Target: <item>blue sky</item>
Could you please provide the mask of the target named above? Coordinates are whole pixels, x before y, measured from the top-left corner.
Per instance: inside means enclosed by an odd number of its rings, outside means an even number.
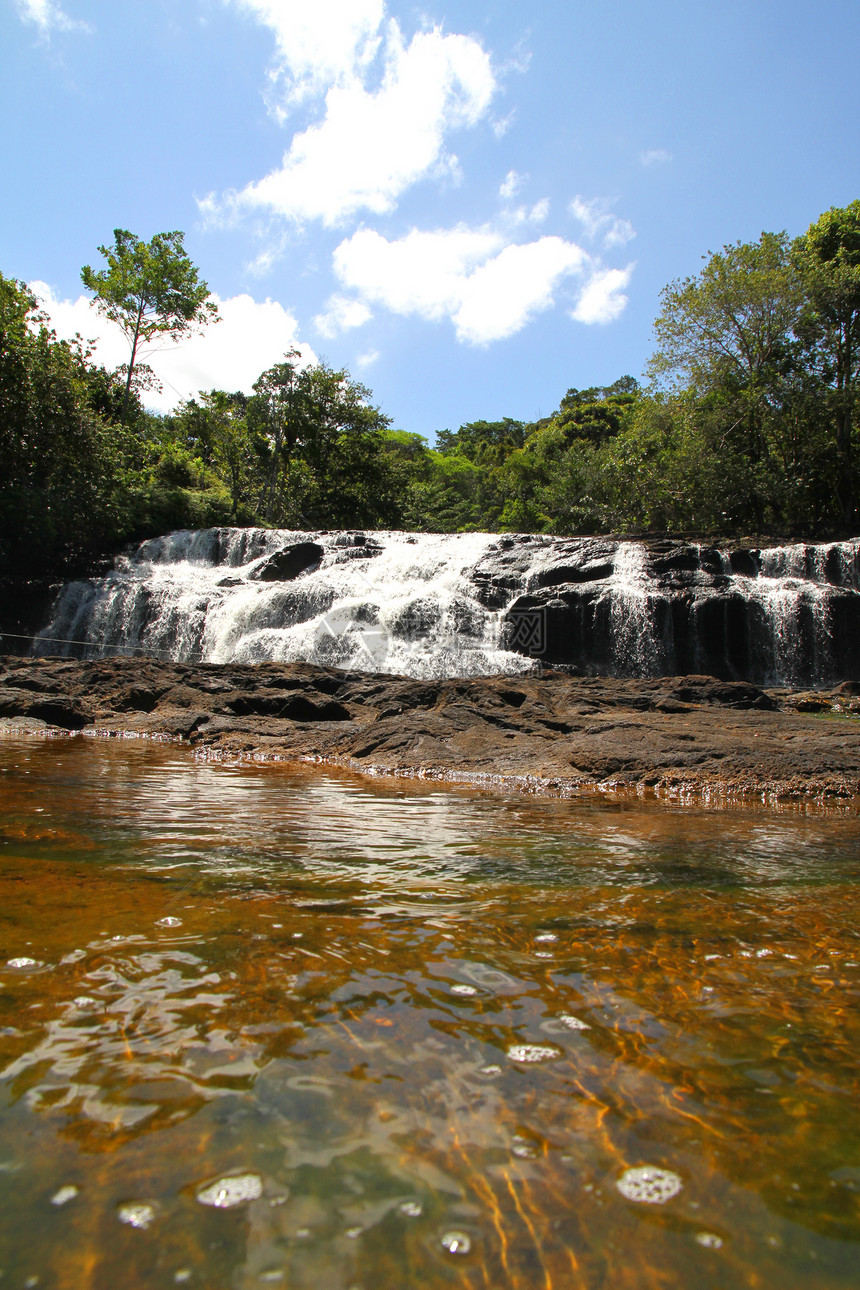
[[[364,381],[396,426],[426,434],[484,416],[530,419],[553,410],[566,390],[643,373],[662,286],[698,269],[707,250],[772,229],[800,233],[823,210],[859,197],[860,9],[855,0],[833,0],[826,9],[794,0],[699,3],[695,0],[539,0],[531,5],[497,0],[222,0],[0,0],[3,204],[0,210],[0,272],[35,283],[60,332],[99,338],[104,362],[123,362],[123,340],[96,317],[83,296],[78,272],[122,226],[145,238],[177,227],[221,307],[223,321],[201,338],[150,358],[164,382],[161,408],[205,386],[246,387],[293,343]]]

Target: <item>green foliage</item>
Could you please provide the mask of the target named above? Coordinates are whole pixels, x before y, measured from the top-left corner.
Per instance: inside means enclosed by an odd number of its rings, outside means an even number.
[[[99,408],[116,395],[108,374],[91,366],[80,342],[59,342],[36,308],[36,300],[23,284],[0,276],[0,500],[0,560],[6,570],[37,572],[50,563],[63,567],[84,552],[97,550],[111,532],[118,509],[121,483],[117,452]]]
[[[808,370],[812,369],[826,393],[826,417],[831,422],[835,452],[835,495],[846,527],[856,524],[858,516],[858,436],[857,415],[860,392],[860,199],[845,208],[832,208],[823,214],[795,244],[795,263],[804,284],[804,307],[798,330]]]
[[[295,349],[260,375],[251,394],[205,391],[162,418],[143,410],[140,393],[147,380],[139,345],[160,335],[177,337],[213,317],[214,307],[177,234],[158,234],[149,245],[118,229],[103,272],[83,271],[102,308],[130,337],[130,363],[117,374],[95,365],[82,341],[59,342],[25,285],[0,275],[0,558],[5,569],[29,575],[72,572],[122,543],[168,530],[237,523],[297,528],[392,527],[430,531],[528,531],[558,534],[655,530],[818,535],[856,530],[860,479],[860,206],[828,210],[798,239],[765,232],[757,242],[734,244],[707,258],[700,273],[670,284],[662,294],[648,389],[628,375],[610,385],[568,390],[553,413],[531,424],[515,420],[475,421],[439,433],[436,446],[388,423],[365,387],[325,363],[306,365]]]
[[[123,409],[127,409],[135,375],[139,348],[161,338],[177,341],[190,332],[218,319],[217,306],[209,299],[210,291],[185,251],[183,232],[158,233],[147,244],[126,229],[115,229],[113,247],[98,247],[108,266],[97,272],[85,265],[81,272],[82,283],[94,295],[99,311],[123,330],[130,344]]]

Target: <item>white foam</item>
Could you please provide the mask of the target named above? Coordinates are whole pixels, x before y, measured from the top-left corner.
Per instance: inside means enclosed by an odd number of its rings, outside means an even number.
[[[145,1203],[128,1203],[119,1206],[117,1213],[120,1222],[138,1229],[147,1229],[156,1217],[155,1207]]]
[[[679,1193],[683,1185],[681,1178],[675,1173],[659,1168],[647,1165],[628,1169],[616,1183],[617,1188],[626,1199],[645,1204],[663,1204]]]
[[[506,1055],[513,1061],[523,1064],[539,1063],[559,1058],[562,1054],[556,1049],[545,1045],[522,1044],[509,1047]]]
[[[469,1253],[471,1249],[471,1238],[465,1233],[461,1231],[448,1231],[441,1238],[441,1244],[449,1253],[457,1255],[465,1255]]]
[[[590,1025],[574,1015],[570,1014],[561,1014],[558,1019],[567,1028],[574,1031],[586,1031],[591,1029]]]
[[[201,1204],[223,1209],[234,1207],[246,1202],[258,1199],[262,1194],[263,1187],[262,1180],[257,1174],[249,1174],[230,1176],[219,1179],[198,1192],[197,1199]]]
[[[51,1198],[51,1204],[58,1207],[65,1205],[79,1194],[79,1189],[73,1185],[63,1185]]]

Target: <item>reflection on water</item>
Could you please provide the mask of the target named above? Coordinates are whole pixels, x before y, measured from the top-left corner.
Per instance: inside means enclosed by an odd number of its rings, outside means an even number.
[[[533,1287],[839,1287],[856,1285],[860,1231],[860,882],[857,818],[543,801],[363,781],[317,770],[199,764],[180,748],[83,740],[0,741],[0,1259],[4,1285],[110,1290],[118,1286],[282,1287],[337,1290]]]

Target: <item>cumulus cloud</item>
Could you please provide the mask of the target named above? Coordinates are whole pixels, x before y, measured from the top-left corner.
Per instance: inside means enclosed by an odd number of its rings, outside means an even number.
[[[635,265],[631,263],[624,269],[607,269],[600,267],[595,267],[579,298],[578,302],[571,315],[575,320],[587,324],[607,324],[620,316],[626,306],[628,298],[623,292],[628,285]]]
[[[550,235],[528,243],[511,242],[501,231],[488,226],[475,229],[460,225],[453,229],[425,232],[414,229],[400,240],[390,241],[377,232],[365,228],[340,244],[334,255],[334,269],[344,287],[356,293],[356,298],[404,316],[416,316],[429,321],[451,320],[459,339],[479,346],[514,335],[535,315],[551,307],[563,280],[584,273],[589,259],[578,245]]]
[[[41,35],[47,36],[53,31],[89,30],[86,24],[71,18],[52,0],[17,0],[17,8],[23,21],[32,23],[37,26]]]
[[[356,19],[329,45],[327,24],[316,16],[304,18],[294,50],[292,29],[286,19],[299,6],[270,0],[242,0],[272,27],[283,46],[282,63],[288,70],[293,93],[325,95],[322,119],[293,137],[280,166],[261,179],[223,197],[210,196],[199,202],[204,218],[228,220],[249,212],[279,216],[298,222],[317,219],[333,227],[364,210],[380,215],[392,211],[403,192],[424,177],[456,173],[456,157],[447,151],[447,137],[452,130],[475,125],[487,114],[497,86],[489,56],[475,38],[443,33],[439,27],[417,33],[408,44],[396,20],[389,21],[383,30],[383,5],[356,0]],[[371,83],[370,66],[378,43],[381,47],[382,71],[378,86]],[[324,0],[325,11],[343,8],[348,12],[354,0]]]
[[[623,245],[636,236],[635,231],[630,221],[613,215],[606,200],[598,198],[587,200],[577,195],[570,204],[569,211],[580,223],[586,236],[592,240],[601,240],[605,249]]]
[[[318,315],[314,318],[314,326],[319,333],[326,338],[331,339],[345,331],[362,326],[372,318],[372,311],[363,301],[335,295],[328,300],[325,313]]]
[[[657,148],[643,151],[639,154],[640,164],[646,167],[670,162],[673,158],[672,154],[666,150]]]
[[[366,73],[379,49],[385,14],[384,0],[276,0],[236,0],[238,7],[250,13],[271,30],[275,36],[276,50],[271,73],[272,83],[282,91],[284,103],[289,106],[314,95],[322,95],[332,86],[346,84]],[[277,114],[283,118],[284,107],[276,107]]]
[[[214,296],[222,321],[176,345],[169,343],[143,356],[163,384],[162,392],[148,391],[145,402],[157,411],[168,411],[181,400],[195,396],[199,391],[217,388],[250,393],[255,380],[295,345],[307,361],[316,361],[310,346],[297,340],[297,320],[278,303],[270,300],[256,303],[250,295],[243,294],[222,300]],[[60,338],[70,339],[77,333],[95,342],[94,360],[111,369],[128,362],[129,347],[121,330],[99,314],[88,296],[81,295],[75,300],[61,299],[42,281],[29,284]]]

